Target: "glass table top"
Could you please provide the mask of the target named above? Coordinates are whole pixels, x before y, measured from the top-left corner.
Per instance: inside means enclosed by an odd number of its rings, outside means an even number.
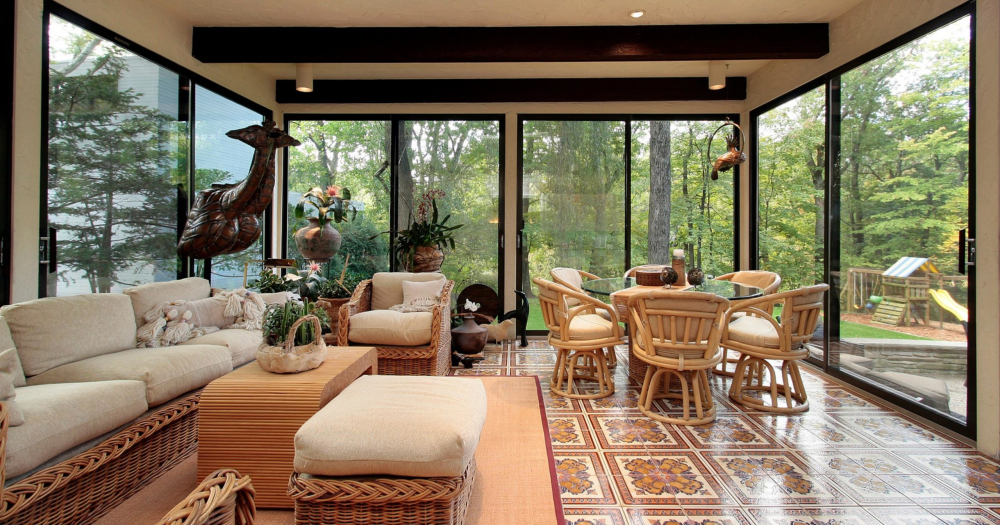
[[[728,299],[747,299],[762,296],[762,290],[756,287],[723,280],[706,279],[702,284],[684,289],[684,291],[692,291],[712,293]],[[619,291],[637,286],[634,278],[622,278],[599,279],[586,281],[581,286],[586,291],[597,295],[608,296]]]

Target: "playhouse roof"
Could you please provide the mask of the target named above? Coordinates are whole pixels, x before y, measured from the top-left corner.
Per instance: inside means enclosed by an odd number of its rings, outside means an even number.
[[[885,276],[903,278],[908,277],[918,269],[928,273],[940,273],[939,271],[928,258],[908,257],[902,257],[881,275]]]

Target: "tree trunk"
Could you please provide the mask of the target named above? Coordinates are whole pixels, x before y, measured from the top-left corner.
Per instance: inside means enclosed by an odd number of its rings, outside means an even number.
[[[670,122],[666,121],[650,121],[650,188],[648,228],[649,263],[658,264],[670,264],[671,173],[670,156],[671,147]]]

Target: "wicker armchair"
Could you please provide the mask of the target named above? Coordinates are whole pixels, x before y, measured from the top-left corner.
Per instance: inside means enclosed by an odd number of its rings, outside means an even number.
[[[254,490],[249,476],[242,476],[234,469],[220,469],[210,475],[184,500],[177,505],[160,520],[156,525],[254,525],[256,512],[254,501]]]
[[[447,280],[441,292],[439,303],[433,308],[431,338],[427,344],[415,346],[357,343],[350,342],[350,321],[352,316],[373,310],[373,298],[374,278],[361,282],[355,290],[349,302],[341,307],[339,317],[338,346],[373,346],[377,348],[378,356],[378,373],[385,375],[447,375],[451,365],[451,292],[454,285],[453,281]]]

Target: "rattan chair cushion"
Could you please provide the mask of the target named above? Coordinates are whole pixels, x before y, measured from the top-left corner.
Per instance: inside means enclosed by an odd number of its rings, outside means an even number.
[[[733,341],[750,345],[772,348],[780,348],[780,343],[779,334],[773,325],[767,320],[763,318],[750,316],[745,316],[732,321],[729,325],[729,339]]]
[[[612,323],[601,315],[595,314],[581,314],[573,318],[570,323],[569,330],[569,340],[596,340],[613,337],[614,333]],[[560,332],[556,331],[552,334],[560,338]]]
[[[439,377],[394,377],[377,375],[360,377],[305,423],[296,434],[294,466],[296,472],[318,476],[352,476],[383,475],[431,478],[461,476],[474,456],[486,417],[487,395],[481,381]]]
[[[365,312],[361,312],[350,317],[349,339],[351,343],[381,345],[404,346],[418,346],[427,344],[431,341],[433,326],[433,312],[410,312],[406,313],[389,310],[372,310]]]

